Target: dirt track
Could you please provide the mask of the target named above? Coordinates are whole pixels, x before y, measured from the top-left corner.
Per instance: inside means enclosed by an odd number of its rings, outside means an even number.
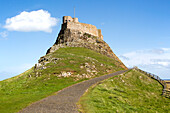
[[[20,111],[19,113],[78,113],[78,110],[76,104],[79,100],[80,98],[90,86],[98,82],[113,76],[126,72],[127,71],[119,71],[108,75],[106,75],[92,79],[85,81],[82,82],[71,86],[64,89],[60,91],[55,95],[50,96],[43,99],[34,103]]]

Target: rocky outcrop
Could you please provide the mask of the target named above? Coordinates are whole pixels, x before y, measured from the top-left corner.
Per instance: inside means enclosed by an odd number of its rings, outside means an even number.
[[[105,55],[118,61],[122,65],[120,65],[122,68],[127,69],[127,68],[121,61],[113,52],[107,43],[100,38],[86,33],[81,32],[81,31],[70,29],[65,28],[61,27],[63,28],[61,29],[57,39],[55,43],[52,47],[48,49],[47,54],[48,54],[52,53],[60,48],[71,47],[84,47],[95,51],[101,54]]]

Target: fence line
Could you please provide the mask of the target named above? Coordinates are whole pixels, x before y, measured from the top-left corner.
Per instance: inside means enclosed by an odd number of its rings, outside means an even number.
[[[147,72],[144,71],[136,67],[134,67],[134,69],[146,75],[151,78],[156,80],[163,86],[162,95],[168,98],[170,98],[170,92],[167,88],[167,83],[158,76],[154,74]]]

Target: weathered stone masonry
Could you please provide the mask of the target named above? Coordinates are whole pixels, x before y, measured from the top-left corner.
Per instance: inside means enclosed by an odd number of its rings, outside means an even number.
[[[63,22],[62,27],[63,29],[67,28],[68,29],[81,31],[81,32],[90,34],[94,36],[96,36],[102,39],[103,41],[103,35],[101,33],[101,29],[97,29],[96,26],[89,24],[82,23],[78,22],[78,18],[73,18],[69,16],[64,16],[63,18]]]

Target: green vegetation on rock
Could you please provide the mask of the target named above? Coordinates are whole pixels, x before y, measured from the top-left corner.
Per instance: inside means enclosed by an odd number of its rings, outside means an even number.
[[[169,113],[170,111],[170,99],[166,98],[161,95],[162,93],[162,87],[156,80],[152,79],[145,75],[135,70],[131,70],[121,75],[118,75],[104,81],[95,85],[90,88],[89,88],[88,92],[84,94],[81,98],[79,103],[81,107],[80,110],[84,113],[116,113],[114,112],[121,113],[134,113],[138,112],[139,113]]]
[[[45,56],[46,57],[50,57],[48,58],[52,61],[45,64],[44,65],[45,69],[41,69],[41,67],[36,69],[34,67],[20,75],[14,77],[3,81],[0,81],[0,113],[12,113],[17,112],[23,108],[34,102],[53,94],[58,91],[64,88],[87,79],[115,72],[123,69],[119,66],[119,62],[113,59],[93,51],[85,48],[75,47],[70,47],[66,48],[61,48],[56,51]],[[60,76],[63,72],[72,72],[72,75],[68,77]],[[52,58],[53,59],[58,59],[53,62]],[[83,77],[82,75],[86,75],[88,77]],[[78,75],[82,77],[75,76]],[[94,68],[89,68],[89,67],[93,67]]]

